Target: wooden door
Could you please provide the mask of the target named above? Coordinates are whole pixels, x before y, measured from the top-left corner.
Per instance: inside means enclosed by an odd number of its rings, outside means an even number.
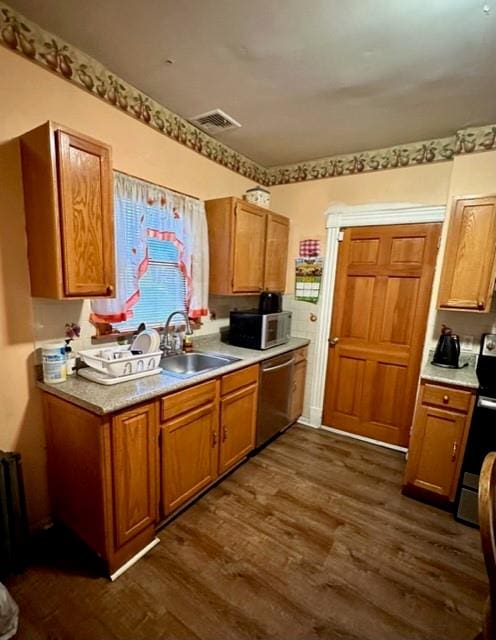
[[[154,525],[157,519],[156,476],[157,448],[157,419],[155,403],[148,404],[122,412],[113,418],[111,426],[111,461],[113,484],[113,502],[115,546],[119,548],[149,526]]]
[[[222,473],[244,458],[255,447],[255,437],[257,406],[257,385],[256,383],[225,396],[221,400],[221,413],[220,426],[221,442],[219,462],[219,473]]]
[[[456,491],[456,484],[457,470],[465,426],[466,416],[437,408],[421,405],[417,410],[410,444],[406,478],[406,484],[438,496],[447,500],[452,500]]]
[[[323,424],[396,445],[406,446],[413,413],[422,348],[425,331],[440,228],[440,224],[414,224],[355,228],[345,231],[339,254],[324,403]]]
[[[58,167],[64,284],[64,295],[78,297],[113,296],[115,287],[114,240],[112,193],[111,152],[109,147],[61,130],[57,130]]]
[[[289,219],[278,214],[268,213],[266,217],[266,232],[265,255],[264,280],[264,289],[269,291],[284,292],[286,284],[289,228]]]
[[[162,486],[163,512],[167,515],[192,498],[204,488],[213,482],[217,476],[218,436],[218,411],[215,403],[209,403],[169,421],[163,424],[161,429],[162,433]]]
[[[496,196],[482,198],[460,199],[455,201],[449,227],[439,294],[439,307],[487,312],[490,310],[495,278],[496,250]]]
[[[290,409],[291,421],[294,422],[301,416],[303,412],[305,388],[306,372],[307,365],[306,360],[302,360],[294,364],[293,374],[294,378]]]
[[[232,252],[233,268],[232,289],[233,293],[257,293],[263,290],[265,243],[265,213],[247,204],[237,203],[235,207],[234,218],[234,234]]]

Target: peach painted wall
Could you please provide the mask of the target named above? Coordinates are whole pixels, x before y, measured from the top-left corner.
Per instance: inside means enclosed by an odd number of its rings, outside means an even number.
[[[16,449],[22,452],[31,524],[39,523],[50,513],[46,485],[45,459],[40,398],[33,382],[33,323],[39,320],[33,314],[29,288],[19,147],[15,138],[24,132],[50,119],[107,142],[113,146],[114,167],[205,199],[230,195],[240,195],[253,186],[252,182],[196,154],[47,71],[0,46],[0,236],[1,248],[0,271],[0,343],[1,347],[0,392],[2,419],[0,426],[0,449]],[[74,317],[78,303],[54,303],[49,304],[53,315],[59,318],[61,328],[68,317]]]
[[[291,222],[287,293],[284,307],[293,312],[293,335],[312,339],[309,352],[304,412],[303,417],[309,420],[310,414],[309,399],[314,377],[316,323],[311,321],[311,315],[319,313],[319,306],[294,300],[294,259],[298,254],[299,240],[307,238],[319,238],[322,242],[322,253],[325,254],[325,212],[331,203],[360,204],[383,202],[402,202],[447,205],[449,210],[452,197],[466,195],[480,195],[496,193],[496,151],[456,157],[455,161],[387,171],[279,186],[272,188],[271,208],[290,217]],[[474,337],[472,349],[478,353],[478,340],[482,332],[496,331],[495,301],[492,312],[488,314],[432,310],[427,328],[426,348],[434,347],[442,322],[452,326],[462,337],[466,335]],[[438,261],[438,269],[434,280],[432,299],[435,306],[447,228],[445,223]]]
[[[290,244],[289,254],[291,258],[297,257],[299,240],[307,238],[320,238],[325,252],[325,212],[331,203],[360,204],[383,202],[405,202],[429,204],[444,204],[447,200],[453,162],[440,163],[357,175],[340,177],[280,186],[272,188],[271,208],[290,217],[291,221]],[[291,259],[288,266],[288,293],[294,290],[294,266]]]

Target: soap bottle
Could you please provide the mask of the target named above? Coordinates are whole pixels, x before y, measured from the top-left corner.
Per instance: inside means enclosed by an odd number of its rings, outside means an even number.
[[[192,352],[193,348],[193,344],[192,335],[186,334],[185,334],[183,342],[183,348],[184,352],[189,353],[187,352]]]

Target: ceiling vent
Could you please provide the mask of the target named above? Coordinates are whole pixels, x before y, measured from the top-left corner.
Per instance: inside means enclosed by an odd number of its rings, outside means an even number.
[[[220,109],[217,109],[204,113],[189,119],[190,122],[205,132],[210,135],[214,135],[228,131],[237,128],[241,127],[241,124]]]

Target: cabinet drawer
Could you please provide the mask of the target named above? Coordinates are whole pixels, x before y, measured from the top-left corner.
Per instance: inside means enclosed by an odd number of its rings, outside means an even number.
[[[208,403],[214,402],[216,398],[216,393],[217,381],[213,380],[190,387],[182,391],[170,394],[161,398],[161,421],[164,422],[186,412]]]
[[[303,347],[294,351],[295,364],[297,364],[307,359],[308,351],[308,347]]]
[[[469,391],[429,384],[425,384],[423,388],[422,399],[422,404],[427,404],[452,409],[466,413],[470,410],[473,394]]]
[[[259,365],[253,365],[239,371],[223,376],[221,380],[221,395],[225,395],[240,388],[257,382],[259,373]]]

